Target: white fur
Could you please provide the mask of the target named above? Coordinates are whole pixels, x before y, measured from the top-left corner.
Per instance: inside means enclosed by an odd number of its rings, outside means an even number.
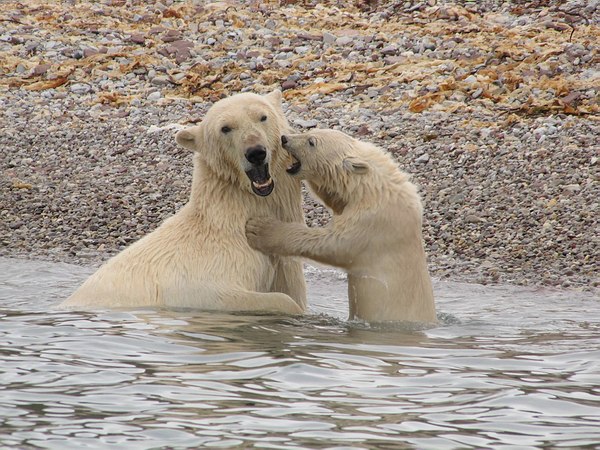
[[[422,206],[416,188],[388,154],[371,144],[356,140],[340,132],[331,130],[315,130],[304,134],[288,135],[286,147],[302,164],[298,176],[308,180],[312,192],[333,210],[332,222],[323,228],[310,228],[298,223],[281,224],[262,219],[250,219],[246,229],[249,242],[252,246],[269,254],[301,256],[345,269],[348,273],[349,306],[350,318],[359,318],[370,322],[399,321],[436,322],[435,304],[422,239]]]
[[[176,137],[179,144],[194,151],[194,172],[190,200],[184,207],[155,230],[108,261],[63,303],[61,307],[187,307],[224,311],[247,310],[264,310],[288,313],[302,313],[306,306],[306,291],[301,262],[293,258],[267,256],[249,247],[244,234],[244,226],[248,218],[255,214],[285,221],[303,222],[301,203],[300,182],[284,174],[290,157],[281,147],[280,135],[289,129],[281,108],[281,93],[276,91],[266,96],[244,93],[222,100],[213,105],[200,125],[180,131]],[[252,192],[249,179],[244,172],[245,163],[244,152],[248,145],[263,144],[267,149],[271,175],[275,183],[274,191],[268,197],[260,197]],[[233,132],[225,134],[220,130],[226,122]],[[269,118],[264,122],[259,119],[264,115]]]

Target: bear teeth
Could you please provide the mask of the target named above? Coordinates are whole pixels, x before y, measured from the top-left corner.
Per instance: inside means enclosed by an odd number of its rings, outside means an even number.
[[[272,178],[270,178],[264,183],[258,183],[254,181],[251,183],[253,184],[255,188],[259,189],[267,187],[271,185],[272,183]]]

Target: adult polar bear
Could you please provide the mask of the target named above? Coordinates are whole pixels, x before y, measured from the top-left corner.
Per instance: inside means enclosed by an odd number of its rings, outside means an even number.
[[[258,310],[295,314],[302,313],[306,307],[306,289],[301,260],[267,256],[249,247],[244,232],[245,223],[250,216],[261,215],[284,221],[303,222],[300,181],[284,173],[292,158],[281,147],[280,135],[290,130],[281,108],[281,91],[275,91],[265,96],[249,93],[238,94],[219,101],[210,108],[201,124],[181,131],[175,137],[179,144],[194,151],[194,168],[191,195],[187,204],[157,229],[109,260],[63,303],[61,307],[185,307],[225,311]]]
[[[388,154],[371,144],[354,139],[342,132],[331,130],[315,130],[302,134],[282,136],[283,145],[297,160],[287,171],[307,180],[312,190],[333,212],[332,221],[326,227],[310,228],[300,223],[283,224],[268,218],[251,218],[246,229],[248,240],[252,246],[269,254],[306,257],[347,270],[350,318],[359,318],[370,322],[407,321],[433,323],[437,321],[432,287],[428,271],[422,240],[422,206],[416,188]]]

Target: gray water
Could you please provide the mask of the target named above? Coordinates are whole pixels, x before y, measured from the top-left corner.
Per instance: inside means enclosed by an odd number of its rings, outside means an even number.
[[[442,322],[437,328],[418,330],[403,326],[379,328],[345,321],[347,310],[344,277],[332,270],[308,269],[310,314],[302,318],[157,310],[80,312],[57,311],[50,309],[73,290],[92,270],[75,265],[0,259],[0,448],[90,449],[95,448],[135,449],[196,447],[294,449],[415,448],[419,449],[488,448],[600,448],[600,300],[589,293],[503,286],[493,287],[444,282],[435,282],[436,299]]]

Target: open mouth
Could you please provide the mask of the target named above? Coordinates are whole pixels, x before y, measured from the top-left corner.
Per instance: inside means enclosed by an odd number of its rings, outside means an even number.
[[[274,185],[272,178],[269,178],[268,180],[263,183],[259,183],[255,181],[252,181],[251,185],[254,193],[261,196],[267,196],[273,191]]]
[[[246,175],[247,175],[251,182],[251,187],[253,192],[257,195],[262,196],[266,196],[270,195],[274,188],[274,182],[269,172],[269,168],[267,163],[259,165],[253,166],[250,170],[246,171]]]
[[[290,153],[294,161],[286,168],[286,172],[293,175],[298,173],[301,168],[301,163],[295,156]]]

